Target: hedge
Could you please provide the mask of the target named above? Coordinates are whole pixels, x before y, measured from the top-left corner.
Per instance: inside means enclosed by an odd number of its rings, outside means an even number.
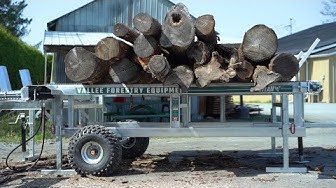
[[[20,69],[29,69],[31,76],[33,84],[43,84],[44,76],[44,57],[42,53],[35,48],[24,43],[14,36],[9,33],[3,26],[0,26],[0,65],[6,66],[9,76],[11,84],[13,90],[22,88],[19,72]]]

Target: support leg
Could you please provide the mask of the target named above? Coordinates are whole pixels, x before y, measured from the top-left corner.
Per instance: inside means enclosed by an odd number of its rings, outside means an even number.
[[[288,99],[288,95],[286,94],[282,94],[282,110],[281,114],[282,118],[282,127],[283,147],[283,167],[268,167],[266,168],[266,172],[282,172],[301,173],[306,173],[307,171],[308,170],[304,167],[289,167],[289,116]]]
[[[41,173],[45,175],[76,175],[77,173],[73,170],[62,170],[62,135],[61,130],[62,132],[63,118],[62,110],[63,110],[62,100],[60,96],[56,96],[53,101],[53,122],[55,126],[56,142],[56,169],[48,170],[42,170]]]

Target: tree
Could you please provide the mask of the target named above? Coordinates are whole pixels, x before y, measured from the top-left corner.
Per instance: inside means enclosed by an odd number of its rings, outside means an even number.
[[[30,32],[27,30],[27,26],[31,23],[32,19],[25,18],[24,19],[22,14],[24,9],[27,5],[24,0],[20,0],[22,1],[15,0],[13,3],[12,0],[1,0],[0,3],[0,25],[4,26],[9,31],[15,36],[19,38],[24,36],[28,34]]]
[[[331,19],[325,20],[328,22],[332,22],[336,21],[336,0],[326,0],[322,2],[323,6],[323,8],[320,12],[321,14],[330,18]]]

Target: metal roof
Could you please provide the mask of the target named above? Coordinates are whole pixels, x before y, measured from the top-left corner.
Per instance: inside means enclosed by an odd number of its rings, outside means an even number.
[[[306,51],[314,41],[317,37],[321,40],[313,52],[315,55],[316,53],[323,54],[328,53],[335,52],[336,36],[336,22],[331,22],[333,23],[329,23],[316,26],[307,29],[279,39],[278,42],[278,52],[289,52],[287,53],[297,54],[301,51]]]
[[[83,47],[93,47],[102,39],[106,37],[114,37],[116,36],[112,33],[108,33],[88,32],[69,32],[49,31],[45,31],[44,39],[44,43],[43,43],[45,52],[48,52],[67,51],[74,47],[80,46]]]

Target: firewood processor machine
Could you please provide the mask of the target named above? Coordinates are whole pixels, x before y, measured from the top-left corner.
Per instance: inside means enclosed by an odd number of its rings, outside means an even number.
[[[282,148],[283,165],[279,167],[267,167],[266,172],[307,172],[306,167],[289,167],[289,137],[298,137],[300,154],[302,156],[302,137],[306,136],[306,129],[312,127],[336,126],[336,123],[309,123],[304,120],[304,99],[307,94],[315,94],[321,92],[321,86],[319,82],[307,81],[302,82],[295,81],[291,82],[279,82],[269,85],[260,92],[251,91],[253,85],[248,83],[236,83],[214,84],[204,88],[192,87],[183,92],[177,85],[170,86],[147,84],[149,85],[125,84],[99,85],[67,84],[25,85],[21,90],[9,91],[0,90],[0,110],[24,110],[29,111],[29,117],[25,122],[31,135],[34,131],[34,116],[41,111],[50,110],[51,114],[50,118],[55,128],[56,145],[56,168],[43,170],[41,174],[49,174],[66,175],[79,173],[84,174],[101,174],[113,172],[120,164],[122,158],[135,158],[142,155],[146,151],[150,137],[270,137],[272,150],[275,154],[275,138],[279,137],[283,139]],[[168,110],[163,114],[158,115],[159,119],[166,118],[165,122],[142,122],[129,120],[121,121],[111,121],[111,116],[106,118],[106,106],[105,100],[110,97],[131,97],[139,96],[164,97],[168,98]],[[272,95],[271,117],[269,122],[227,121],[225,115],[225,95]],[[197,121],[192,121],[190,112],[192,111],[191,96],[220,96],[220,117],[217,122]],[[69,161],[73,169],[62,169],[62,136],[71,136],[72,138],[69,144]],[[91,121],[86,126],[78,127],[74,121],[76,114],[74,113],[75,109],[91,109],[90,113],[85,114],[87,118],[92,115]],[[31,139],[29,146],[28,153],[25,153],[24,159],[35,157],[34,144]],[[290,120],[289,109],[289,104],[293,105],[293,120]],[[315,44],[300,59],[306,60]],[[138,118],[136,114],[123,117],[127,119]],[[25,120],[25,114],[20,114],[19,119]],[[280,121],[276,114],[280,108]],[[115,115],[113,119],[122,117]],[[275,101],[280,96],[280,102]],[[293,102],[289,103],[289,97]],[[145,118],[146,115],[139,115]]]

